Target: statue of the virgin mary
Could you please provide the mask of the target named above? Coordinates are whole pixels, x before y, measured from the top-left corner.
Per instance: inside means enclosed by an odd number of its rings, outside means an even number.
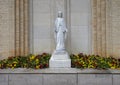
[[[56,48],[53,54],[52,53],[52,57],[50,59],[49,64],[50,68],[67,68],[71,67],[71,60],[69,56],[69,55],[65,49],[65,42],[67,31],[67,30],[63,16],[62,12],[60,10],[58,13],[58,17],[56,18],[55,25],[55,31],[54,29],[56,44]]]
[[[56,44],[56,48],[55,52],[64,52],[65,50],[65,42],[67,29],[65,23],[62,12],[60,10],[58,13],[58,17],[56,18],[55,25],[55,36]]]

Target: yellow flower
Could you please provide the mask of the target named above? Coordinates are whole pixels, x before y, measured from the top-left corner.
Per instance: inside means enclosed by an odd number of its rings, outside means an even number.
[[[14,66],[12,66],[12,69],[14,69]]]
[[[115,69],[115,66],[112,66],[111,69]]]
[[[33,60],[35,57],[33,54],[30,58],[30,60]]]
[[[110,63],[107,64],[111,67],[114,66]]]
[[[76,55],[77,58],[80,58],[78,57],[80,56]]]
[[[16,67],[16,64],[13,65]]]
[[[9,64],[9,66],[12,66],[12,64]]]
[[[34,60],[37,62],[35,63],[39,63],[39,59]]]
[[[36,69],[39,69],[39,65],[38,66],[37,64]]]
[[[17,62],[16,61],[12,62],[16,64]]]

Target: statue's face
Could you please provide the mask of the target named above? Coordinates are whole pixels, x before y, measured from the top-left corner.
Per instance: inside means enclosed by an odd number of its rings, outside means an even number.
[[[62,18],[63,16],[62,12],[60,10],[58,13],[58,17]]]

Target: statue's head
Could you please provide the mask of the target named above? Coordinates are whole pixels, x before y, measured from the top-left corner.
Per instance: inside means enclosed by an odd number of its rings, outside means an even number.
[[[62,18],[63,16],[63,15],[62,11],[58,11],[58,17]]]

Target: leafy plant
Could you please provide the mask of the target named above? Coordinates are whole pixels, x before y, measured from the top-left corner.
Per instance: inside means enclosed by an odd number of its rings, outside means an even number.
[[[10,57],[8,59],[0,60],[0,67],[1,69],[10,68],[14,69],[15,68],[20,68],[18,67],[23,68],[36,68],[34,69],[47,68],[49,65],[49,60],[51,55],[47,53],[44,53],[40,55],[36,55],[36,56],[32,54],[28,55],[29,56],[24,56]]]
[[[86,55],[82,53],[80,53],[76,55],[75,54],[71,54],[70,56],[72,61],[71,62],[73,68],[87,68],[102,69],[109,69],[107,68],[115,69],[120,67],[120,59],[116,59],[112,57],[107,57],[109,58],[98,56],[100,55]]]

